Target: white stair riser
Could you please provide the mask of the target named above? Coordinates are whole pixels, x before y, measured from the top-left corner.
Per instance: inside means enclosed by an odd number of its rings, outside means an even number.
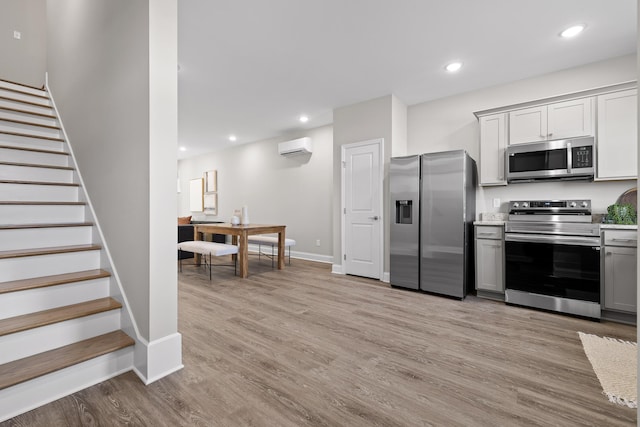
[[[45,114],[52,115],[53,113],[53,109],[49,107],[43,106],[38,106],[15,101],[9,99],[1,98],[0,101],[0,106],[5,107],[23,110],[32,112]]]
[[[15,100],[24,101],[38,104],[47,106],[51,106],[50,100],[38,96],[27,94],[20,93],[16,92],[0,87],[0,97],[9,98]]]
[[[111,311],[57,323],[0,337],[0,346],[3,350],[0,354],[0,364],[2,364],[84,340],[120,329],[120,310],[111,310]]]
[[[65,143],[61,141],[43,139],[12,135],[2,134],[0,132],[0,145],[12,146],[22,148],[29,148],[64,152],[66,147]]]
[[[0,204],[0,225],[23,224],[42,224],[82,222],[85,220],[85,205],[4,205]]]
[[[5,110],[0,107],[0,119],[8,119],[21,121],[30,123],[37,124],[52,126],[57,126],[58,123],[55,117],[45,117],[38,115],[30,114],[17,111]],[[20,110],[25,110],[23,109],[17,109]]]
[[[75,272],[100,268],[100,250],[78,252],[24,257],[16,258],[0,259],[0,282],[26,279],[30,278]]]
[[[0,88],[6,88],[18,90],[23,92],[27,92],[36,95],[44,96],[48,96],[48,93],[44,90],[20,85],[16,84],[6,81],[0,81]]]
[[[0,230],[0,251],[17,250],[76,245],[90,244],[92,237],[92,226],[83,226],[81,227],[34,228],[24,229],[18,229]]]
[[[78,200],[78,187],[73,186],[39,185],[4,183],[0,183],[0,200],[13,201],[56,201],[73,202]]]
[[[73,183],[73,170],[39,167],[33,167],[9,165],[0,164],[0,180],[12,180],[29,181],[48,182],[69,183]]]
[[[39,126],[17,123],[6,121],[0,120],[0,131],[21,133],[24,134],[35,135],[43,137],[47,137],[60,138],[61,136],[60,130],[56,129],[47,128]]]
[[[10,149],[0,148],[0,159],[5,162],[24,163],[57,166],[69,166],[70,155],[45,153],[18,149]]]
[[[25,314],[46,310],[53,308],[84,302],[109,296],[110,277],[104,278],[77,282],[22,291],[0,294],[0,319],[8,318]]]
[[[4,421],[53,401],[109,379],[132,369],[134,352],[132,346],[120,350],[38,378],[0,391],[0,422]]]

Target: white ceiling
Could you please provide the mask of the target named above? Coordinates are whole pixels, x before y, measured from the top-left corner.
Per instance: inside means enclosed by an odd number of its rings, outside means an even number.
[[[636,0],[225,0],[179,0],[179,145],[188,148],[177,157],[185,158],[239,144],[261,140],[332,123],[332,109],[393,93],[408,105],[636,52]],[[560,39],[559,32],[575,23],[586,23],[587,29],[575,39]],[[461,60],[465,66],[456,74],[448,74],[443,67],[452,60]],[[302,113],[311,119],[304,126],[296,118]],[[228,141],[229,134],[237,135],[237,143]]]

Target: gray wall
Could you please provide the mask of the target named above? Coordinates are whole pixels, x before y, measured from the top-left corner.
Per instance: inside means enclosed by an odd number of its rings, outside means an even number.
[[[145,339],[149,339],[150,247],[149,213],[150,193],[149,44],[149,1],[113,0],[48,0],[48,62],[49,84],[58,107],[88,192],[140,332]],[[175,243],[171,251],[175,258]],[[175,210],[170,203],[167,209]]]
[[[637,76],[635,55],[630,55],[506,84],[469,92],[429,102],[414,105],[408,108],[408,154],[415,154],[465,148],[477,162],[479,157],[479,127],[473,112],[543,98],[634,80]],[[541,183],[516,184],[500,187],[481,187],[477,199],[477,212],[507,212],[507,202],[512,199],[531,198],[589,198],[593,200],[593,207],[596,212],[604,212],[607,206],[613,203],[622,192],[636,185],[635,179],[626,181]],[[501,208],[493,208],[493,198],[500,198]]]
[[[333,245],[334,265],[342,266],[341,229],[341,156],[341,145],[380,138],[384,138],[384,148],[383,159],[384,163],[383,208],[388,206],[388,188],[387,181],[389,160],[391,156],[393,141],[393,127],[394,95],[390,95],[340,108],[334,110],[333,141],[334,148],[333,157]],[[389,220],[383,211],[384,227],[384,242],[389,242]],[[385,243],[384,254],[384,271],[389,272],[389,254],[388,245]],[[400,106],[396,105],[396,110]],[[401,123],[401,118],[397,121]]]
[[[179,205],[178,216],[192,215],[196,220],[228,221],[235,210],[248,205],[250,221],[254,223],[272,223],[285,224],[287,236],[297,240],[293,251],[311,254],[309,258],[330,261],[333,252],[332,233],[332,169],[333,155],[332,126],[325,126],[299,134],[246,144],[180,161],[178,165],[178,172],[181,184],[181,191],[178,195]],[[189,211],[189,180],[201,177],[207,170],[218,170],[218,216],[211,216]],[[278,154],[277,143],[284,141],[305,136],[312,138],[313,154],[286,158]],[[320,240],[320,246],[316,246],[316,240]]]
[[[42,87],[45,81],[47,40],[46,27],[46,0],[1,0],[0,5],[0,78],[36,87]],[[21,39],[14,39],[14,30],[21,32]]]

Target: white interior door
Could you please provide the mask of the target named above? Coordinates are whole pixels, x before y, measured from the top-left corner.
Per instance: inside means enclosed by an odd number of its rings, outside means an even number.
[[[382,272],[382,181],[383,172],[381,160],[382,156],[382,140],[375,140],[343,146],[343,190],[344,240],[343,249],[344,273],[373,278],[380,279]]]

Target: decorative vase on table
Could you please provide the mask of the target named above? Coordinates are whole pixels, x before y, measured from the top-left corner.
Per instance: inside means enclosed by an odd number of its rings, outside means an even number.
[[[241,224],[243,225],[247,225],[250,223],[249,220],[248,210],[247,206],[243,206],[242,209],[241,220]]]

